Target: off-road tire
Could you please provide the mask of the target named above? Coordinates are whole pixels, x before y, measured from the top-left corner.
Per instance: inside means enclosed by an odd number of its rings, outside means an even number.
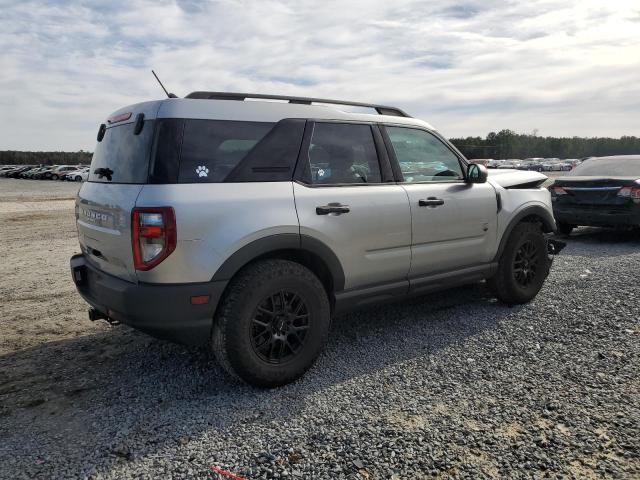
[[[330,307],[326,291],[319,279],[307,268],[295,262],[285,260],[272,259],[255,262],[246,267],[231,280],[214,320],[211,342],[211,346],[218,361],[229,374],[251,385],[262,387],[274,387],[290,383],[304,374],[313,364],[326,344],[330,326]],[[291,359],[277,363],[270,363],[264,359],[254,345],[254,324],[259,305],[281,291],[286,291],[299,296],[305,303],[308,314],[308,330],[299,351]]]
[[[570,235],[575,226],[570,224],[564,223],[558,223],[557,226],[557,232],[561,234],[566,236]]]
[[[520,304],[527,303],[535,297],[541,288],[549,272],[551,262],[548,256],[546,242],[543,233],[539,224],[530,222],[523,222],[515,226],[508,239],[504,250],[500,258],[497,271],[494,277],[488,281],[488,285],[495,296],[501,301],[508,304]],[[527,285],[519,281],[515,269],[517,258],[521,259],[522,250],[525,246],[529,248],[535,248],[536,269],[535,274]]]

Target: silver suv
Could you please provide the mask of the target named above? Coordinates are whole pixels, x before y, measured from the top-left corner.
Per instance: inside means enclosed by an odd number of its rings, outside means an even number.
[[[159,337],[193,345],[210,346],[228,372],[253,385],[274,386],[294,381],[312,365],[327,340],[332,315],[351,309],[485,280],[499,299],[510,304],[528,302],[539,292],[551,264],[544,233],[555,230],[549,191],[541,186],[547,177],[537,172],[498,170],[488,176],[485,166],[468,163],[462,154],[428,124],[392,107],[321,99],[196,91],[186,97],[147,102],[119,109],[100,126],[88,180],[79,191],[76,204],[77,229],[82,253],[71,258],[72,276],[82,297],[91,305],[90,318],[121,322]],[[352,113],[355,107],[371,113]]]

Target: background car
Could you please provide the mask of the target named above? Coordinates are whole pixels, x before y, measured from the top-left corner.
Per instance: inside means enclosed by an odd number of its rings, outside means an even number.
[[[54,166],[45,166],[37,172],[33,174],[33,178],[41,180],[41,179],[45,179],[47,174],[51,174],[49,173],[56,167]]]
[[[539,158],[529,158],[524,160],[524,165],[526,165],[526,170],[535,171],[541,172],[544,171],[543,164],[543,160],[545,159]]]
[[[76,170],[70,172],[64,175],[64,179],[70,181],[74,181],[78,182],[87,180],[89,171],[89,167],[83,167],[83,168]]]
[[[58,180],[62,179],[64,175],[65,175],[69,172],[76,170],[79,166],[66,165],[62,165],[57,167],[50,172],[50,174],[49,178],[53,180]]]
[[[6,176],[7,173],[15,169],[16,167],[17,166],[10,165],[6,165],[1,167],[0,168],[0,177]]]
[[[570,174],[557,178],[549,188],[552,196],[553,208],[559,232],[568,236],[576,226],[629,227],[640,227],[640,155],[593,158],[587,160],[572,170]]]
[[[33,168],[33,166],[21,166],[9,171],[6,175],[7,178],[19,178],[19,175],[23,172],[29,170]]]
[[[36,175],[42,171],[47,167],[41,166],[39,166],[24,172],[21,174],[21,178],[30,179],[34,179]]]

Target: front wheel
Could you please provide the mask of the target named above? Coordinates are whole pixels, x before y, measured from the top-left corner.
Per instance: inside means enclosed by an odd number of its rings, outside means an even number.
[[[498,299],[508,304],[525,304],[535,297],[541,288],[548,274],[550,266],[550,260],[547,253],[546,241],[540,226],[536,223],[523,222],[517,225],[511,233],[499,262],[496,275],[488,281],[489,286]]]
[[[327,341],[330,324],[330,306],[324,286],[312,272],[300,264],[284,260],[265,260],[250,265],[240,272],[231,282],[221,304],[213,325],[212,347],[219,362],[230,374],[252,385],[263,387],[274,387],[290,383],[304,374],[313,364]]]
[[[55,174],[50,177],[52,180],[58,180],[58,175]]]

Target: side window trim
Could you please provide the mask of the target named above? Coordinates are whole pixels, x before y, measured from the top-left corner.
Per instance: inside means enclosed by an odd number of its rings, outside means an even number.
[[[379,126],[378,124],[371,125],[376,150],[381,171],[381,183],[395,183],[395,176],[392,168],[392,164]]]
[[[379,124],[388,156],[391,162],[391,166],[397,183],[425,184],[446,183],[466,183],[467,169],[468,165],[465,158],[458,151],[453,149],[449,143],[442,138],[439,134],[433,131],[413,125],[399,124]],[[460,166],[463,178],[454,180],[438,181],[405,182],[400,165],[386,128],[386,126],[412,129],[422,131],[433,136],[445,146],[457,159]]]
[[[302,143],[296,164],[294,176],[294,181],[303,186],[310,188],[345,187],[357,186],[358,187],[369,187],[393,184],[395,180],[392,170],[392,165],[386,148],[381,148],[380,139],[375,134],[381,135],[377,125],[373,123],[344,120],[337,120],[321,119],[313,120],[309,119],[306,123]],[[376,150],[381,177],[381,182],[377,183],[346,183],[324,184],[315,184],[309,183],[305,177],[305,172],[308,161],[308,154],[315,125],[321,123],[333,123],[359,125],[365,125],[370,127],[373,140]]]

